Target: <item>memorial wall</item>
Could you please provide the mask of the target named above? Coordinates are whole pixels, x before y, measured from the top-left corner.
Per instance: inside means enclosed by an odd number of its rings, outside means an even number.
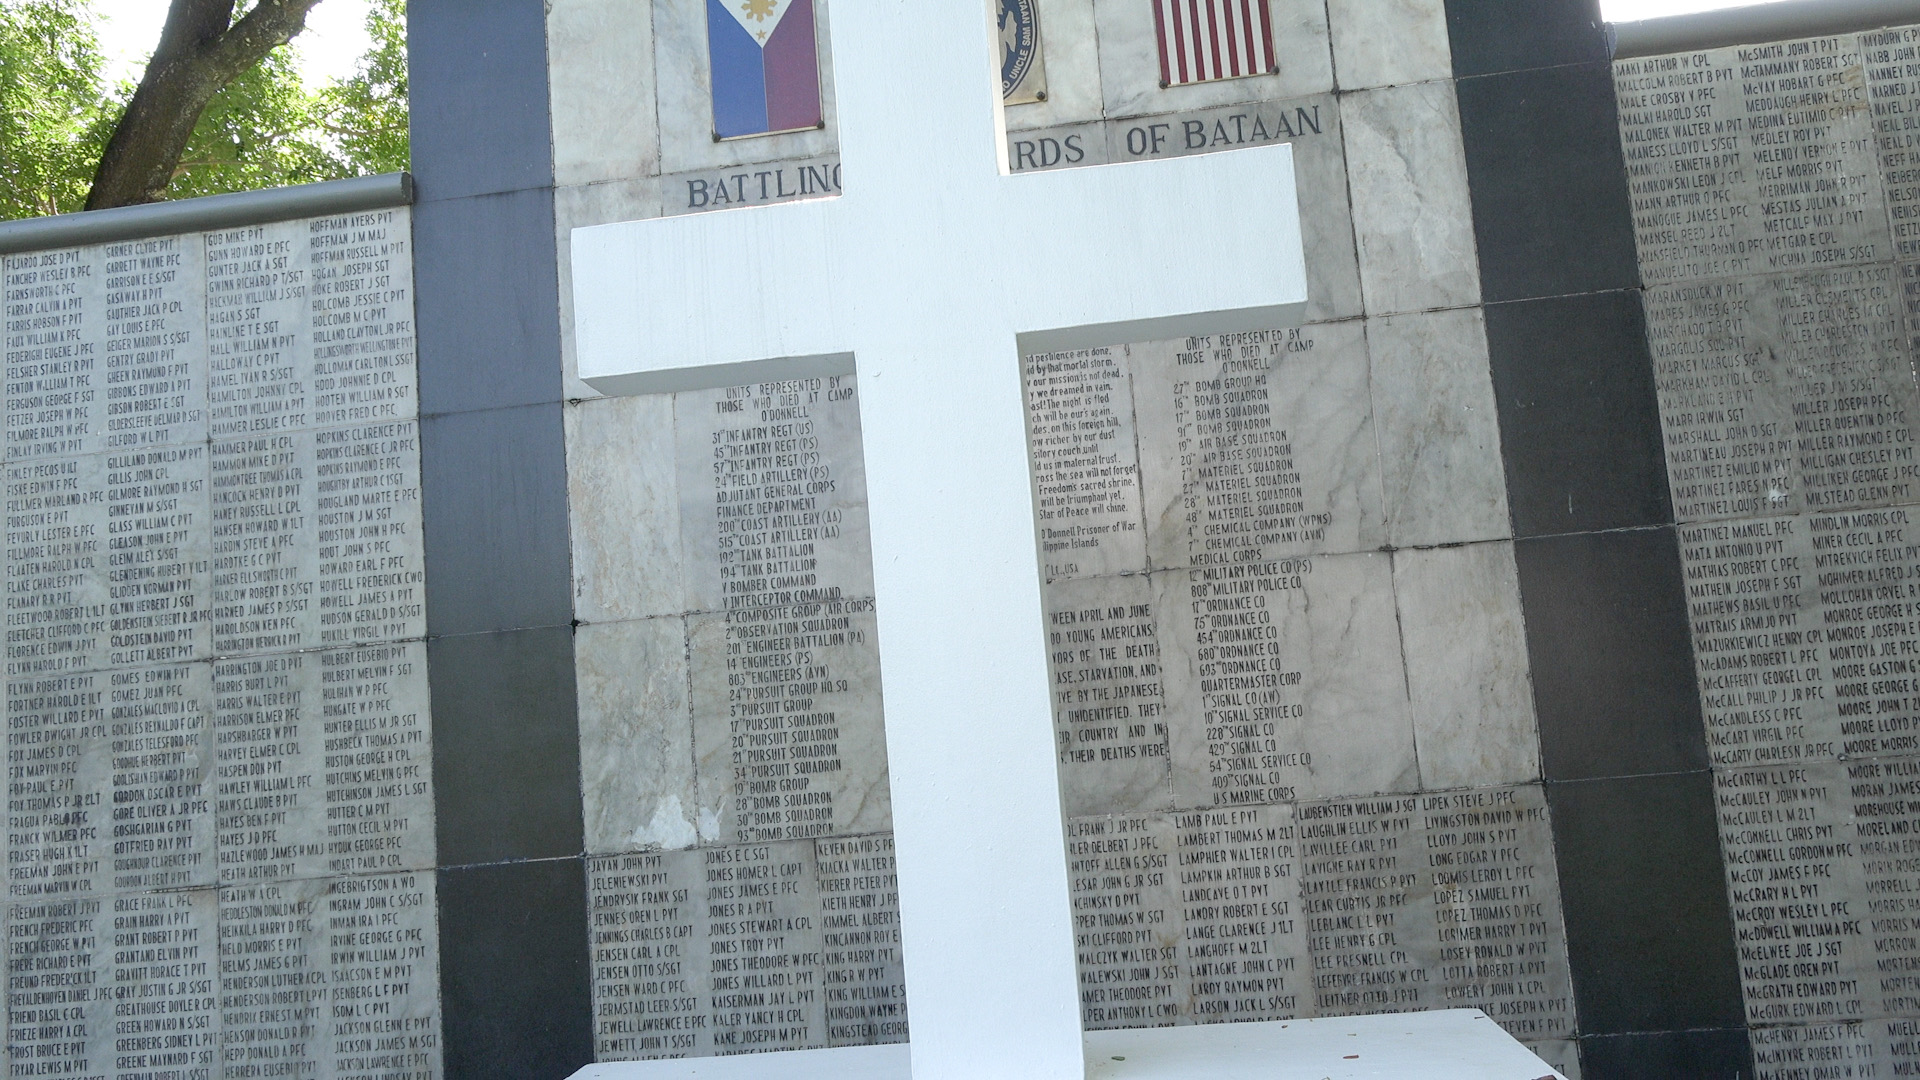
[[[8,1076],[137,1079],[292,1077],[430,1080],[441,1075],[434,810],[425,633],[410,214],[402,207],[5,256],[6,686],[6,1047]]]
[[[1920,1065],[1920,644],[1920,532],[1914,531],[1920,328],[1920,30],[1911,27],[1621,60],[1614,70],[1670,482],[1745,1003],[1759,1077],[1797,1077],[1824,1061],[1833,1076],[1907,1075]]]
[[[1163,86],[1151,4],[1003,3],[1009,165],[1015,172],[1293,143],[1311,294],[1308,326],[1026,358],[1024,368],[1084,1023],[1123,1027],[1477,1006],[1573,1076],[1575,1024],[1550,820],[1541,775],[1446,28],[1438,4],[1379,12],[1304,0],[1272,0],[1270,71]],[[570,232],[579,226],[830,194],[839,184],[824,3],[777,15],[815,20],[824,127],[738,139],[718,133],[719,79],[695,4],[570,0],[548,12],[575,619],[593,962],[595,1052],[600,1061],[899,1040],[907,1028],[897,935],[853,366],[838,378],[609,399],[571,376]]]

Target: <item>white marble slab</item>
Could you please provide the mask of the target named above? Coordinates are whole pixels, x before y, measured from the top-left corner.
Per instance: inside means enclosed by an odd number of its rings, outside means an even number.
[[[1210,807],[1418,789],[1418,773],[1387,555],[1364,553],[1300,558],[1155,574],[1163,625],[1160,634],[1176,807]]]
[[[1421,550],[1404,550],[1394,553],[1394,578],[1422,787],[1429,790],[1537,780],[1540,771],[1538,738],[1516,566],[1510,541]]]
[[[1377,315],[1476,304],[1480,298],[1477,257],[1458,109],[1451,82],[1428,82],[1343,95],[1342,117],[1361,276],[1368,314]]]
[[[1052,581],[1044,592],[1063,812],[1069,816],[1165,809],[1173,806],[1168,759],[1168,703],[1164,696],[1155,587],[1145,574]]]
[[[586,402],[565,410],[575,616],[588,623],[682,613],[687,610],[682,572],[680,509],[672,395],[650,395]]]
[[[688,701],[686,621],[678,616],[584,625],[575,632],[575,660],[578,691],[585,849],[591,854],[685,848],[719,839],[721,831],[717,813],[702,813],[694,782],[693,720]]]
[[[1449,78],[1453,69],[1443,0],[1327,0],[1336,79],[1341,90],[1347,91]]]
[[[1362,324],[1352,321],[1242,334],[1212,335],[1129,347],[1149,554],[1153,567],[1224,566],[1235,561],[1374,549],[1386,541],[1379,459],[1369,394],[1367,347]]]
[[[1408,314],[1367,320],[1367,335],[1375,429],[1379,439],[1388,538],[1396,547],[1425,546],[1501,538],[1511,534],[1506,484],[1482,312],[1478,308]]]
[[[629,179],[659,172],[659,138],[653,100],[655,94],[652,4],[616,0],[558,0],[547,7],[547,44],[555,185],[560,186]]]

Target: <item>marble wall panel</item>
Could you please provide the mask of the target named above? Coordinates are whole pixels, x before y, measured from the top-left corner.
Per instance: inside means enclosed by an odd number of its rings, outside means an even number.
[[[1778,42],[1616,63],[1622,145],[1629,168],[1652,348],[1720,834],[1757,1075],[1779,1079],[1821,1069],[1866,1076],[1913,1071],[1919,1015],[1908,850],[1920,739],[1912,690],[1914,547],[1910,535],[1915,354],[1905,256],[1912,236],[1914,28]]]
[[[1277,65],[1277,73],[1165,88],[1161,88],[1159,53],[1151,6],[1143,4],[1102,4],[1095,11],[1100,58],[1101,87],[1107,116],[1140,115],[1174,108],[1195,109],[1329,92],[1333,87],[1333,73],[1324,0],[1268,0]]]
[[[1170,572],[1155,576],[1163,627],[1159,634],[1165,685],[1175,806],[1217,807],[1418,788],[1413,732],[1395,614],[1390,559],[1384,553],[1359,553]]]
[[[107,449],[105,341],[107,277],[98,249],[75,248],[7,256],[3,262],[7,303],[5,359],[8,385],[18,388],[7,395],[4,444],[7,460],[95,453]],[[151,289],[158,298],[181,292],[178,267],[157,266],[150,271],[154,284],[120,283],[114,293]],[[180,370],[167,378],[204,379],[204,367]],[[115,274],[116,279],[134,278],[143,272],[136,270]],[[178,361],[190,364],[192,350],[188,350]]]
[[[1365,334],[1359,322],[1345,322],[1274,331],[1209,336],[1130,347],[1150,563],[1155,567],[1221,567],[1237,561],[1265,561],[1320,552],[1345,552],[1377,548],[1386,538],[1379,473],[1379,449],[1373,430]]]
[[[689,618],[689,657],[695,763],[700,819],[716,818],[725,843],[837,835],[885,828],[890,817],[872,601],[810,605],[806,613],[787,608],[760,608],[729,618],[708,614]],[[767,637],[740,637],[748,631],[767,633]]]
[[[720,1055],[904,1040],[904,989],[899,966],[897,895],[889,834],[871,836],[710,847],[696,850],[636,853],[590,859],[589,878],[597,1057],[605,1061]]]
[[[1900,279],[1892,265],[1863,265],[1761,277],[1693,282],[1648,289],[1647,307],[1675,515],[1690,520],[1883,505],[1914,499],[1913,410],[1920,405],[1900,311]]]
[[[548,6],[547,25],[555,185],[560,187],[645,176],[658,173],[659,142],[656,113],[651,106],[655,94],[652,5],[596,0],[561,0]]]
[[[1892,254],[1859,38],[1849,35],[1624,61],[1615,66],[1622,142],[1636,206],[1635,227],[1643,278],[1651,285],[1684,279],[1807,269],[1839,263],[1887,260]]]
[[[210,267],[194,236],[117,242],[92,249],[83,256],[103,278],[103,338],[97,343],[103,357],[103,406],[106,449],[127,451],[202,441],[208,433],[206,359],[196,346],[206,342],[206,308]]]
[[[759,162],[816,158],[835,152],[837,145],[831,52],[827,33],[831,10],[826,0],[813,0],[824,126],[821,130],[717,141],[714,137],[709,67],[705,0],[655,0],[653,7],[653,50],[660,148],[660,171],[668,173],[725,168]]]
[[[1024,357],[1023,364],[1036,492],[1035,514],[1046,580],[1141,571],[1148,565],[1142,515],[1132,370],[1127,351],[1104,348]]]
[[[1501,538],[1512,534],[1482,312],[1474,308],[1375,318],[1366,323],[1375,429],[1379,440],[1388,538],[1398,548]]]
[[[1071,902],[1084,1024],[1090,1029],[1163,1026],[1191,1014],[1191,996],[1181,972],[1181,928],[1174,857],[1174,825],[1164,814],[1070,818],[1066,824],[1068,867],[1073,896]]]
[[[418,640],[327,651],[229,659],[214,662],[215,824],[219,831],[221,883],[431,869],[435,863],[426,649]]]
[[[1520,783],[1540,779],[1540,756],[1517,571],[1511,543],[1501,542],[1396,552],[1393,557],[1394,580],[1422,789],[1434,790],[1481,785],[1491,782]]]
[[[904,1041],[907,1021],[890,828],[890,810],[858,403],[851,375],[582,403],[568,411],[578,610],[599,616],[576,631],[598,1056],[603,1061]]]
[[[1449,78],[1453,71],[1444,4],[1439,0],[1328,0],[1328,14],[1336,78],[1341,90],[1356,90]]]
[[[692,716],[688,701],[687,631],[683,617],[659,618],[581,626],[575,637],[586,846],[588,851],[609,852],[687,848],[722,835],[717,811],[704,812],[696,791]]]
[[[1544,793],[1532,785],[1415,795],[1151,813],[1070,817],[1067,824],[1076,942],[1082,977],[1083,1020],[1089,1028],[1134,1027],[1462,1007],[1481,1007],[1518,1038],[1552,1042],[1573,1035],[1571,996]]]
[[[1131,574],[1054,582],[1044,593],[1063,808],[1069,817],[1168,809],[1172,806],[1168,752],[1169,740],[1159,637],[1162,622],[1155,610],[1158,589],[1145,574]]]
[[[814,841],[816,884],[821,906],[822,995],[828,1045],[841,1046],[905,1042],[908,1032],[894,841],[890,832]]]
[[[596,401],[566,410],[570,527],[576,617],[590,623],[672,614],[686,610],[682,571],[680,505],[671,395],[649,395]]]
[[[859,407],[852,374],[675,394],[676,459],[688,610],[733,612],[752,607],[811,604],[872,595],[871,549],[867,537],[864,463],[859,436]]]
[[[409,215],[400,208],[132,241],[7,260],[10,289],[45,295],[47,325],[8,328],[10,509],[7,722],[14,758],[7,851],[10,954],[8,1040],[30,1075],[205,1076],[439,1074],[437,930],[430,872],[435,860],[424,631]],[[47,413],[51,393],[67,394],[60,417]]]
[[[146,889],[203,887],[214,883],[217,867],[210,800],[214,767],[211,699],[212,672],[208,664],[191,663],[105,671],[48,680],[10,682],[7,714],[18,757],[19,781],[9,795],[9,811],[23,826],[10,832],[7,850],[9,898],[20,900]]]
[[[107,547],[106,455],[99,454],[76,458],[6,462],[10,512],[19,524],[9,531],[6,570],[8,590],[7,676],[51,678],[96,667],[108,650],[107,611],[110,588]],[[156,586],[193,591],[188,567],[171,560],[148,567],[125,568],[129,574],[154,575]],[[200,497],[189,512],[204,518],[204,496]],[[183,485],[201,477],[186,476]]]
[[[1480,301],[1477,260],[1458,111],[1451,82],[1437,81],[1353,93],[1342,96],[1342,118],[1361,278],[1368,314],[1378,315],[1476,304]]]

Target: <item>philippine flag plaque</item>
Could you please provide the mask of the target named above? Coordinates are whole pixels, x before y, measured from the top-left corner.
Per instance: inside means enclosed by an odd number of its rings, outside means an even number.
[[[715,140],[740,138],[817,128],[823,125],[813,0],[706,0]]]

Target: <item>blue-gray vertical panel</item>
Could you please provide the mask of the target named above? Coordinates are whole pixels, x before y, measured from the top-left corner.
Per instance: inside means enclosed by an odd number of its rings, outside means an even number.
[[[1488,299],[1488,336],[1520,572],[1586,1080],[1660,1080],[1729,1075],[1749,1061],[1735,950],[1690,657],[1686,609],[1674,551],[1655,390],[1639,298],[1632,219],[1597,0],[1446,0],[1482,279]]]
[[[424,531],[440,843],[441,985],[447,1080],[559,1080],[592,1060],[592,1021],[572,659],[571,600],[545,21],[544,0],[411,0],[408,13],[412,121]],[[488,656],[486,679],[476,679],[471,667]]]
[[[553,185],[544,0],[413,0],[408,4],[411,158],[420,202]]]
[[[558,402],[562,395],[553,189],[536,188],[425,203],[416,210],[414,230],[421,407],[423,415]]]

